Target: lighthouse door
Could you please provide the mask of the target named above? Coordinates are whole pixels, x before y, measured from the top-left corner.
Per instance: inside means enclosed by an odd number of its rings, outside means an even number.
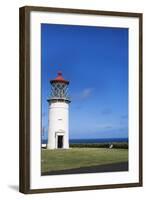
[[[63,148],[63,136],[62,135],[58,135],[58,139],[57,148]]]

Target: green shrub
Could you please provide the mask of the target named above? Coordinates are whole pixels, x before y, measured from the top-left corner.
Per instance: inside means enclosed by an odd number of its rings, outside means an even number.
[[[118,142],[114,142],[116,143],[77,143],[79,144],[75,143],[70,144],[70,147],[74,148],[74,147],[78,148],[76,147],[81,148],[111,148],[124,149],[128,149],[128,143],[126,142],[120,142],[122,143]]]

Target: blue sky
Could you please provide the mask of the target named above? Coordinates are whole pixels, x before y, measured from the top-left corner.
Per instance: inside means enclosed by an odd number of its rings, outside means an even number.
[[[43,138],[47,138],[48,124],[48,104],[47,99],[50,92],[50,80],[56,77],[58,71],[62,71],[64,78],[70,81],[69,92],[72,102],[71,102],[69,111],[70,115],[69,124],[70,130],[69,132],[70,138],[113,138],[128,137],[128,29],[124,28],[114,28],[79,26],[64,25],[42,24],[41,27],[41,54],[42,102],[42,128],[44,136]]]

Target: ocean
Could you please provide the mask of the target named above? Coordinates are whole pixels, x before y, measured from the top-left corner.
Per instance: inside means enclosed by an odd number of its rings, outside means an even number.
[[[128,142],[128,138],[98,138],[94,139],[70,139],[69,142],[71,144],[77,144],[92,143],[90,144],[97,143],[106,143],[121,142]],[[42,144],[47,144],[47,140],[42,140]]]

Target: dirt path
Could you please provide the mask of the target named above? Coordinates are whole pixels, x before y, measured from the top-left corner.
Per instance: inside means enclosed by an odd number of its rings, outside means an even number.
[[[53,175],[70,174],[75,174],[88,173],[92,173],[107,172],[111,172],[124,171],[128,171],[128,162],[122,162],[120,163],[108,164],[104,165],[94,166],[86,167],[71,169],[61,170],[57,171],[45,172],[41,174],[43,175]]]

